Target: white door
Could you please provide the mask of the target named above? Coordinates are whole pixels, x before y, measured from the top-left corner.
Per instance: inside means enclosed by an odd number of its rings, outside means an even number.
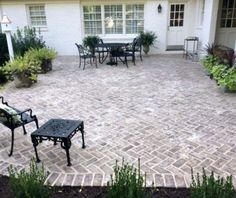
[[[168,44],[167,48],[172,48],[176,47],[177,48],[183,46],[185,37],[185,7],[186,7],[184,3],[171,3],[169,6],[169,19],[168,30],[168,34],[167,39],[168,37],[167,46]]]
[[[216,43],[230,47],[234,49],[235,48],[236,40],[236,0],[221,0],[220,3],[218,17],[218,25],[216,33]]]

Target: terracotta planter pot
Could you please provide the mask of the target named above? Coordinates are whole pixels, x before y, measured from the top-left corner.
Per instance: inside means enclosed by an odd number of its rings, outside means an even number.
[[[14,83],[16,88],[27,87],[29,87],[35,82],[31,80],[29,75],[28,75],[24,73],[19,73],[21,74],[15,74],[14,77]]]
[[[148,45],[143,45],[143,50],[145,54],[149,54],[148,53],[150,50],[150,46]]]
[[[42,73],[47,73],[47,72],[52,70],[52,60],[48,59],[44,59],[42,62],[41,67]]]

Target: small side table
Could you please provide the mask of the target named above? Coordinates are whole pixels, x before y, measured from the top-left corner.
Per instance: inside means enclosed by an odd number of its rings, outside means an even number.
[[[75,135],[77,131],[80,131],[82,136],[82,148],[85,148],[84,135],[84,125],[83,121],[77,120],[73,120],[55,119],[51,119],[31,134],[31,138],[34,148],[37,162],[41,162],[38,156],[37,148],[38,144],[45,140],[53,141],[55,146],[59,141],[61,144],[61,148],[65,149],[67,158],[68,166],[71,166],[69,150],[71,146],[71,138]]]
[[[198,56],[198,44],[199,38],[197,37],[187,37],[184,41],[184,49],[183,56],[185,56],[187,60],[187,57],[191,58],[193,62],[194,60],[195,62],[195,60]]]

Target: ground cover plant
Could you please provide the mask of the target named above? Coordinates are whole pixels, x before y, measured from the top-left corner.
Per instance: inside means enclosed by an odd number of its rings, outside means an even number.
[[[212,171],[210,176],[207,176],[205,171],[203,168],[203,173],[201,179],[199,174],[198,172],[196,176],[193,175],[193,169],[192,172],[192,182],[190,188],[190,190],[191,198],[234,198],[236,197],[236,193],[234,187],[232,183],[232,176],[230,176],[225,179],[222,177],[218,176],[216,180],[214,173]]]
[[[217,84],[218,85],[224,89],[226,91],[236,91],[236,67],[229,64],[226,64],[222,62],[221,58],[213,54],[213,51],[214,45],[210,46],[210,44],[206,49],[206,50],[208,53],[208,55],[204,57],[201,61],[203,66],[207,72],[211,79],[212,79],[216,80]]]
[[[121,166],[118,165],[118,161],[116,161],[116,164],[114,168],[114,175],[115,176],[111,175],[111,179],[108,183],[108,197],[111,198],[119,198],[122,194],[123,198],[146,198],[151,197],[151,194],[145,190],[146,184],[146,176],[141,174],[140,165],[140,160],[138,160],[138,168],[134,168],[134,166],[124,162],[123,158]]]
[[[30,163],[30,167],[29,171],[28,171],[24,169],[18,172],[16,168],[11,167],[10,166],[8,170],[9,172],[9,176],[10,180],[9,180],[11,192],[12,197],[17,198],[48,198],[52,196],[48,187],[43,184],[45,183],[47,176],[47,174],[44,168],[44,166],[39,167],[34,161],[34,158]]]

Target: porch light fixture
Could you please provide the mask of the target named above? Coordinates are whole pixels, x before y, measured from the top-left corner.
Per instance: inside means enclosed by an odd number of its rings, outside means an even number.
[[[162,12],[162,7],[160,3],[157,8],[159,14],[160,13]]]
[[[5,15],[4,15],[2,20],[1,23],[2,24],[3,24],[7,26],[10,24],[11,24],[11,22],[9,18]]]

